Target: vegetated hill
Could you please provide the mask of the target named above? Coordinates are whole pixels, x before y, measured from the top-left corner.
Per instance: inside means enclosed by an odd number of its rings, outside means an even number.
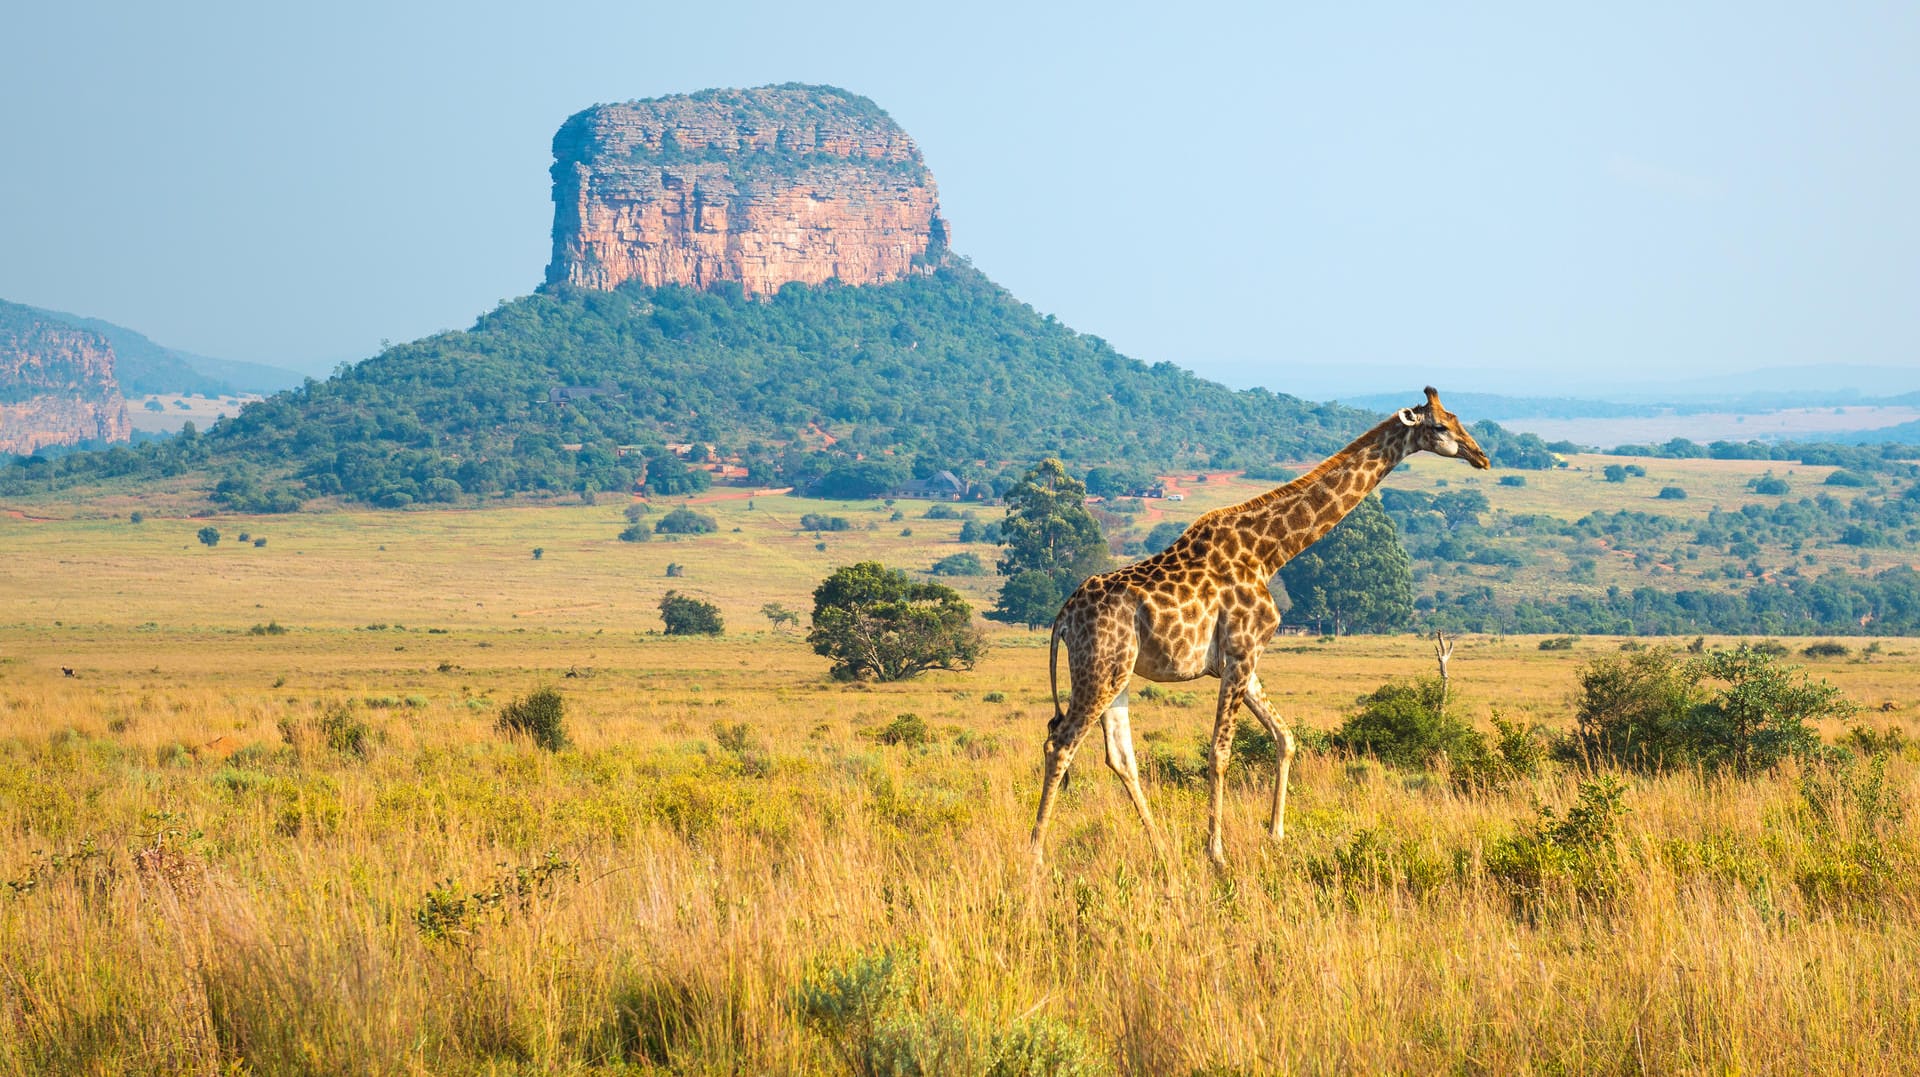
[[[789,285],[765,302],[724,285],[707,292],[628,285],[608,293],[557,287],[502,305],[465,330],[397,346],[338,375],[251,405],[205,434],[97,459],[62,459],[58,471],[72,475],[203,470],[228,480],[218,498],[237,507],[290,508],[303,497],[333,495],[393,506],[512,491],[628,489],[662,453],[619,448],[693,442],[742,459],[757,482],[808,485],[824,479],[839,493],[869,491],[943,467],[980,478],[1051,453],[1081,464],[1127,462],[1158,467],[1259,463],[1324,455],[1370,424],[1369,414],[1258,390],[1235,392],[1166,363],[1149,366],[1037,313],[964,264],[889,284],[859,287]],[[562,403],[550,399],[555,389],[592,389]]]

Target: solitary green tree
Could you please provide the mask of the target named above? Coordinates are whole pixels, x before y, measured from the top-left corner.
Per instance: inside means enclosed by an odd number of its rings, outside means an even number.
[[[659,607],[667,635],[721,635],[724,631],[724,623],[719,610],[715,605],[669,590],[660,602]]]
[[[1280,579],[1294,603],[1286,618],[1293,623],[1312,623],[1340,634],[1353,631],[1388,631],[1406,624],[1412,613],[1412,579],[1409,559],[1399,541],[1395,527],[1376,496],[1371,495],[1324,537],[1290,561],[1280,572]]]
[[[816,588],[809,641],[816,653],[833,659],[832,675],[846,679],[902,680],[929,669],[970,669],[986,650],[985,636],[971,623],[971,608],[957,592],[940,584],[912,582],[903,572],[872,562],[863,562],[837,570]]]
[[[221,536],[217,528],[210,526],[203,526],[197,533],[198,540],[203,544],[209,547],[217,546]]]
[[[992,619],[1034,627],[1051,623],[1061,602],[1087,577],[1108,567],[1110,558],[1104,537],[1085,506],[1086,486],[1069,475],[1060,460],[1048,458],[1032,469],[1006,495],[1007,515],[1002,527],[1006,551],[996,567],[1007,580],[998,606],[986,615]],[[1030,574],[1043,575],[1053,586],[1043,587]]]

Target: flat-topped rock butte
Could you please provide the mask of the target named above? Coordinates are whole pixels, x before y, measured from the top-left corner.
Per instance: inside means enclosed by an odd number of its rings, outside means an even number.
[[[569,118],[554,138],[553,192],[555,212],[549,282],[607,291],[631,280],[650,286],[676,284],[705,289],[719,282],[737,282],[748,294],[769,295],[788,282],[866,284],[891,282],[938,265],[945,255],[949,231],[939,214],[936,185],[911,137],[870,100],[832,87],[784,86],[744,90],[718,90],[589,108]]]

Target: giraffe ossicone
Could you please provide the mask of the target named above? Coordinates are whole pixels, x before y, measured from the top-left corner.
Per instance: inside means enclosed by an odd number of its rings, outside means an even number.
[[[1097,719],[1104,730],[1107,764],[1118,775],[1160,855],[1167,851],[1141,786],[1130,733],[1126,690],[1133,674],[1157,682],[1187,681],[1211,674],[1220,680],[1210,752],[1209,859],[1224,865],[1221,822],[1235,716],[1243,702],[1274,738],[1277,752],[1269,833],[1277,840],[1283,836],[1287,778],[1296,745],[1291,729],[1265,696],[1255,669],[1262,652],[1281,620],[1267,584],[1288,561],[1329,531],[1368,495],[1401,460],[1420,450],[1462,459],[1482,470],[1490,461],[1461,422],[1441,405],[1437,391],[1428,386],[1425,404],[1401,410],[1301,477],[1244,503],[1203,514],[1166,550],[1131,565],[1089,578],[1067,599],[1053,625],[1049,663],[1055,703],[1045,748],[1043,784],[1030,847],[1036,863],[1042,859],[1044,832],[1073,758]],[[1059,698],[1058,651],[1063,642],[1067,650],[1071,692],[1064,708]]]

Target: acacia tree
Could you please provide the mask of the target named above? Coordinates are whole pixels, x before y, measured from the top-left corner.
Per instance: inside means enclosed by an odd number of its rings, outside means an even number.
[[[833,659],[832,673],[836,678],[893,681],[909,678],[930,669],[970,669],[986,651],[986,638],[971,622],[971,608],[957,591],[939,584],[913,582],[902,572],[871,561],[839,568],[816,588],[809,641],[816,653]]]
[[[1412,584],[1410,560],[1399,542],[1395,526],[1376,496],[1370,494],[1361,504],[1325,536],[1284,566],[1278,576],[1294,603],[1286,618],[1291,622],[1331,626],[1335,635],[1353,631],[1388,631],[1406,624],[1412,613]]]
[[[1049,458],[1037,465],[1006,493],[1007,513],[1002,529],[1006,552],[997,564],[998,571],[1008,579],[995,609],[986,615],[993,619],[1035,627],[1051,622],[1061,603],[1085,578],[1108,567],[1110,554],[1096,521],[1085,506],[1086,485],[1070,477],[1061,461]],[[1036,575],[1052,585],[1045,587]]]

